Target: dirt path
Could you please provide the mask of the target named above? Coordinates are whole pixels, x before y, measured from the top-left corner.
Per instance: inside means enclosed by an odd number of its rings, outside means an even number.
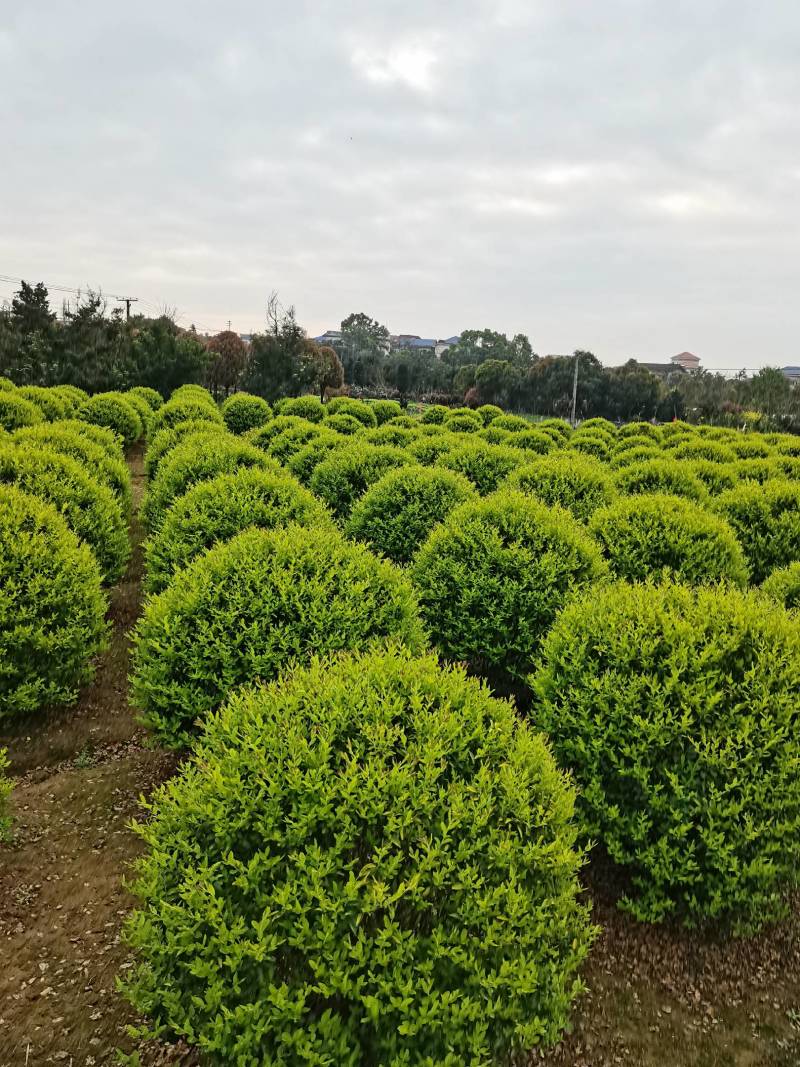
[[[135,515],[131,530],[134,552],[126,578],[111,592],[113,639],[94,680],[74,707],[34,716],[0,737],[0,747],[7,746],[18,781],[12,799],[15,820],[13,845],[0,851],[0,1067],[59,1064],[89,1067],[116,1063],[115,1049],[133,1050],[125,1028],[136,1019],[115,990],[115,976],[130,963],[120,939],[121,923],[131,904],[122,880],[140,845],[127,826],[138,810],[138,799],[175,771],[176,757],[147,747],[127,698],[130,643],[128,635],[140,609],[141,531]],[[556,1050],[530,1060],[545,1067],[791,1067],[800,1066],[800,906],[796,905],[791,921],[753,941],[713,944],[681,931],[642,926],[627,919],[595,894],[595,918],[605,929],[585,972],[589,989],[575,1014],[575,1032]],[[187,1048],[141,1047],[142,1067],[198,1063]],[[137,505],[144,487],[141,450],[130,456]]]

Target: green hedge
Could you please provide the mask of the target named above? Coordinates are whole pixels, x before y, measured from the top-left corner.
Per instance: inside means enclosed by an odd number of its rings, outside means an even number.
[[[142,515],[152,534],[163,524],[168,509],[177,499],[195,484],[238,469],[256,467],[263,470],[280,471],[277,462],[266,456],[261,450],[233,435],[221,435],[199,433],[186,436],[161,462],[142,506]]]
[[[61,420],[54,425],[60,429],[70,430],[78,433],[81,437],[101,446],[109,457],[116,460],[124,461],[124,442],[120,435],[107,427],[85,422],[77,418]]]
[[[267,423],[273,418],[273,412],[268,402],[260,396],[239,392],[227,397],[221,406],[221,414],[226,427],[234,434],[242,434]]]
[[[146,724],[167,744],[185,742],[198,718],[202,719],[239,684],[258,679],[271,680],[296,657],[307,661],[314,653],[359,648],[394,637],[418,651],[425,641],[412,586],[398,569],[327,528],[293,526],[280,530],[249,529],[205,553],[177,574],[165,591],[148,601],[136,631],[132,691],[135,704],[142,710]]]
[[[106,601],[101,588],[101,575],[95,558],[88,546],[80,542],[54,507],[12,485],[0,485],[0,721],[45,705],[73,701],[81,684],[89,681],[93,673],[93,658],[105,647],[107,630],[105,619]]]
[[[435,642],[449,660],[468,661],[480,671],[499,671],[516,678],[524,677],[530,669],[542,638],[571,592],[607,573],[598,548],[577,521],[563,509],[551,508],[523,494],[506,490],[484,499],[460,506],[433,532],[417,554],[411,572],[419,593],[421,611]]]
[[[544,744],[506,703],[459,670],[442,670],[433,657],[417,659],[393,650],[330,661],[318,659],[274,685],[237,694],[211,722],[194,761],[158,792],[138,832],[147,846],[133,889],[141,905],[128,922],[126,936],[138,959],[124,989],[138,1012],[149,1015],[153,1032],[185,1037],[210,1063],[460,1065],[518,1062],[532,1049],[559,1041],[594,932],[576,878],[582,862],[572,821],[574,793]]]
[[[333,430],[342,435],[349,436],[360,434],[364,429],[364,423],[353,415],[345,412],[340,412],[325,416],[322,425],[326,428]]]
[[[690,500],[665,494],[652,494],[621,498],[593,514],[588,529],[600,546],[614,576],[631,581],[670,577],[692,584],[725,580],[741,585],[747,584],[748,571],[742,550],[731,527],[717,515]]]
[[[394,400],[379,400],[374,402],[370,405],[375,416],[379,427],[393,418],[404,416],[404,411],[400,403]]]
[[[324,432],[325,428],[322,426],[320,435],[307,442],[299,451],[293,453],[286,461],[286,468],[304,485],[308,485],[317,466],[332,453],[349,447],[346,438],[333,432],[329,434]]]
[[[266,529],[286,526],[290,524],[332,526],[333,520],[325,507],[308,491],[287,474],[253,468],[247,468],[197,483],[177,499],[166,515],[163,525],[145,545],[145,587],[148,592],[159,592],[168,585],[176,572],[216,543],[228,540],[250,526]]]
[[[194,419],[178,423],[170,427],[165,427],[152,435],[146,450],[144,464],[148,479],[152,481],[156,476],[160,464],[171,451],[187,437],[197,434],[207,434],[226,435],[230,433],[222,422],[218,424],[203,420]]]
[[[720,495],[714,499],[713,506],[732,526],[745,553],[753,582],[760,583],[775,569],[800,559],[800,484],[782,480],[774,480],[762,485],[744,482],[734,489]]]
[[[390,471],[370,487],[354,508],[345,529],[348,535],[367,544],[397,564],[407,564],[434,527],[445,519],[456,506],[475,496],[473,485],[463,476],[453,471],[431,469],[414,465]]]
[[[800,814],[800,624],[765,597],[727,587],[690,589],[672,584],[631,586],[620,582],[567,606],[543,645],[541,668],[533,679],[535,723],[548,733],[560,763],[574,774],[587,837],[600,842],[614,862],[623,866],[631,888],[621,904],[639,919],[655,922],[674,915],[690,925],[709,919],[728,920],[743,933],[785,912],[785,893],[797,880],[797,848]]]
[[[157,411],[164,403],[164,398],[158,391],[153,388],[145,386],[136,386],[128,390],[128,394],[137,395],[146,401],[152,412]]]
[[[201,391],[197,393],[187,393],[180,396],[174,394],[155,414],[149,431],[152,438],[161,430],[185,422],[199,420],[223,425],[223,421],[221,413],[209,395]]]
[[[783,604],[787,609],[795,609],[800,607],[800,560],[785,567],[774,570],[763,583],[761,588],[767,595]]]
[[[501,445],[487,445],[480,441],[471,442],[451,448],[436,461],[436,466],[462,474],[472,483],[481,495],[486,495],[495,491],[503,480],[516,468],[529,461],[529,455],[514,448]],[[510,440],[516,439],[514,434]]]
[[[455,409],[449,413],[444,421],[444,428],[449,431],[455,433],[476,433],[483,428],[483,423],[481,417],[475,412],[468,409]]]
[[[65,398],[60,396],[56,390],[39,386],[25,386],[18,389],[16,395],[29,401],[38,407],[44,419],[49,422],[67,417],[72,407]]]
[[[281,405],[281,416],[296,416],[308,421],[316,423],[321,422],[326,413],[326,408],[317,396],[306,395],[298,397],[284,399]]]
[[[137,410],[122,394],[114,392],[96,394],[88,399],[78,411],[78,418],[86,422],[109,428],[123,440],[125,447],[129,447],[144,434],[144,426]]]
[[[607,438],[598,434],[583,434],[575,433],[568,443],[568,448],[573,451],[590,456],[601,461],[606,462],[611,458],[613,443]]]
[[[451,409],[444,405],[434,404],[425,408],[420,417],[421,423],[439,425],[443,424],[445,420],[450,413]]]
[[[306,423],[285,430],[272,439],[266,449],[267,453],[282,465],[286,465],[291,458],[303,449],[306,445],[315,440],[326,440],[330,442],[342,440],[335,432],[324,426],[318,426],[312,423]]]
[[[409,463],[411,458],[404,451],[386,446],[373,446],[359,442],[331,453],[316,466],[309,483],[311,489],[331,510],[338,519],[346,520],[355,504],[372,484],[379,480],[388,470]]]
[[[40,408],[35,404],[19,395],[16,389],[12,390],[2,389],[0,393],[0,428],[10,432],[22,427],[37,425],[43,421],[43,416]]]
[[[348,397],[336,397],[325,404],[326,415],[330,416],[337,415],[348,415],[356,419],[363,425],[367,427],[373,427],[378,425],[377,414],[373,411],[373,406],[363,401]]]
[[[520,467],[510,473],[506,483],[509,488],[516,489],[536,498],[549,505],[556,505],[566,508],[579,520],[586,521],[597,508],[609,504],[617,496],[613,481],[604,465],[590,457],[561,452]]]
[[[131,550],[122,509],[110,489],[93,478],[77,460],[49,449],[30,445],[17,446],[0,443],[0,483],[14,486],[51,504],[61,513],[72,531],[93,550],[105,582],[112,583],[122,577]]]
[[[646,460],[615,471],[614,476],[615,483],[620,493],[632,495],[639,494],[665,493],[704,503],[708,500],[708,492],[703,482],[692,472],[691,465],[668,458]]]

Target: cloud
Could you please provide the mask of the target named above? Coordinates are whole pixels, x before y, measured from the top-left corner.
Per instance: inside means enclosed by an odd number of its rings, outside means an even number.
[[[429,93],[434,89],[437,58],[436,49],[420,42],[409,41],[385,46],[374,44],[355,46],[350,57],[353,67],[358,74],[370,82],[379,85],[400,85],[419,93]]]

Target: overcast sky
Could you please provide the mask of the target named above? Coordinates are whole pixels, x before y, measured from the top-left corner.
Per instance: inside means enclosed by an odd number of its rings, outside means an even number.
[[[800,8],[798,0],[603,0],[376,0],[134,3],[0,0],[0,274],[140,296],[144,311],[165,304],[176,308],[182,324],[249,331],[261,327],[266,294],[275,288],[313,335],[362,309],[398,332],[444,337],[468,327],[526,332],[540,355],[589,348],[608,364],[632,357],[658,361],[687,348],[719,368],[800,362]],[[0,282],[0,299],[14,287]]]

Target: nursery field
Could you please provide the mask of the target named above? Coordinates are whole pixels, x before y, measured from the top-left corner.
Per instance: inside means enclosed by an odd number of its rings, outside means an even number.
[[[800,439],[787,435],[683,424],[529,421],[492,407],[404,412],[396,402],[297,397],[276,405],[239,393],[219,404],[200,386],[181,386],[167,401],[147,388],[89,397],[72,387],[19,388],[0,378],[0,753],[0,1067],[19,1064],[466,1065],[789,1067],[800,1063]]]

